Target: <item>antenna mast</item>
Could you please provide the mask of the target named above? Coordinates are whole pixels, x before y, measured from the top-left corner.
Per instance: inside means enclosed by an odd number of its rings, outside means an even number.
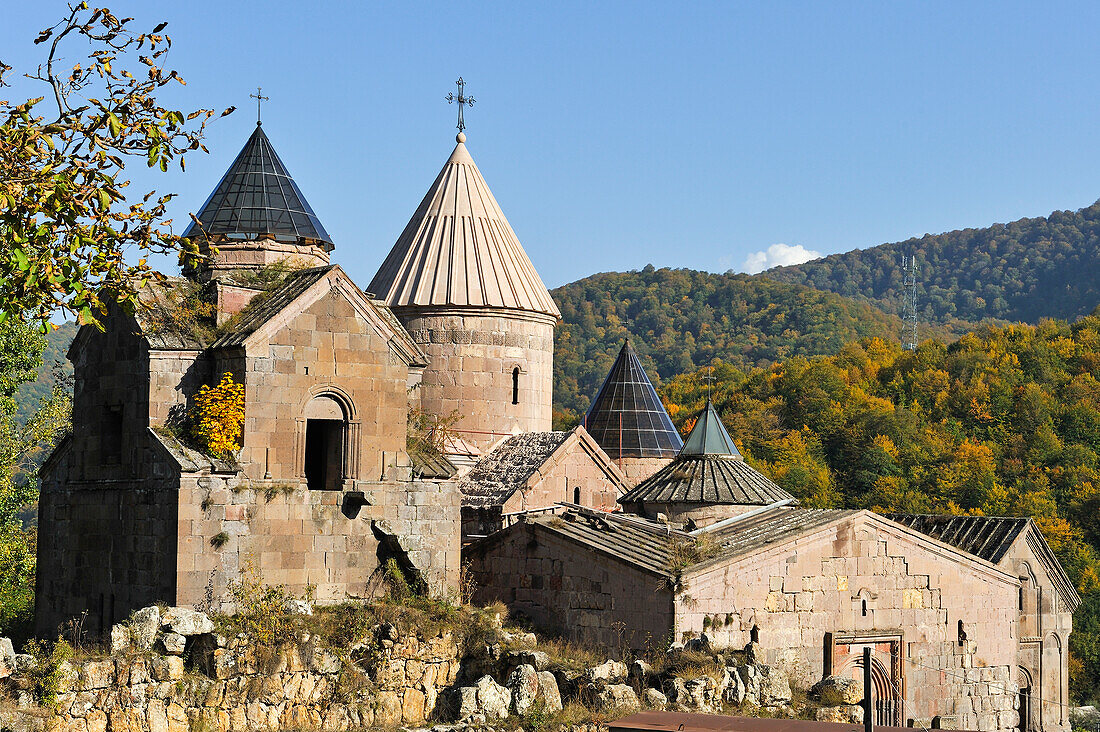
[[[903,328],[902,345],[905,350],[916,350],[919,343],[918,314],[917,301],[917,275],[918,269],[914,256],[909,256],[902,254],[903,282],[903,305],[902,310]]]

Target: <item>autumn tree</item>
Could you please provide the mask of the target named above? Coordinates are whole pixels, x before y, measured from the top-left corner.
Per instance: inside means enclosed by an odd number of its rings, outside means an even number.
[[[164,68],[171,43],[163,22],[145,34],[131,30],[131,18],[117,18],[109,9],[72,4],[63,20],[43,30],[34,41],[47,49],[43,63],[23,76],[42,87],[44,95],[20,101],[0,100],[0,315],[44,322],[57,310],[78,316],[84,323],[98,323],[110,301],[132,310],[140,288],[157,275],[148,262],[149,254],[177,253],[184,259],[197,257],[197,250],[177,235],[165,214],[170,195],[127,195],[126,164],[137,160],[165,172],[172,163],[184,168],[186,152],[206,149],[201,142],[212,111],[201,109],[187,113],[162,106],[156,97],[167,85],[184,83],[177,71]],[[79,63],[62,62],[62,48],[73,48],[83,39],[92,49]],[[0,86],[10,86],[12,67],[0,62]]]

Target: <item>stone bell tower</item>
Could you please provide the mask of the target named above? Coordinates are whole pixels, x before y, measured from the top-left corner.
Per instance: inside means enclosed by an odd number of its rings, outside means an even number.
[[[464,441],[483,448],[508,434],[552,429],[553,334],[560,313],[465,146],[466,135],[459,132],[455,148],[367,289],[391,307],[429,359],[420,388],[421,408],[442,417],[456,411],[462,416],[456,427]]]

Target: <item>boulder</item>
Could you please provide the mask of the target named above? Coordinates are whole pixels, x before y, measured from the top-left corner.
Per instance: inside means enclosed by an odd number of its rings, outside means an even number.
[[[512,672],[507,681],[507,687],[511,695],[511,710],[518,715],[525,715],[534,704],[539,692],[539,681],[537,673],[534,667],[528,664],[521,664]]]
[[[628,678],[632,682],[643,688],[647,685],[649,679],[653,673],[653,669],[651,665],[639,659],[632,662],[629,668]]]
[[[561,711],[563,707],[561,696],[554,674],[548,671],[541,671],[537,673],[539,691],[538,696],[543,706],[544,711],[553,714]]]
[[[184,664],[183,659],[178,656],[154,656],[150,661],[150,669],[152,677],[157,681],[175,681],[183,678],[184,672]]]
[[[506,688],[496,683],[491,676],[485,675],[476,682],[476,698],[478,712],[484,714],[488,717],[502,719],[508,717],[511,704],[511,692]]]
[[[628,672],[626,665],[622,662],[613,660],[607,660],[603,664],[590,668],[586,672],[586,677],[593,682],[601,682],[609,684],[619,684],[626,680]]]
[[[760,706],[770,707],[790,704],[792,698],[792,692],[787,673],[783,670],[765,665],[757,666],[759,680],[759,692]]]
[[[130,628],[124,624],[115,624],[111,626],[110,637],[110,651],[112,655],[118,654],[128,650],[131,646]]]
[[[749,642],[744,649],[744,659],[746,664],[755,665],[763,663],[765,659],[764,658],[763,650],[760,644],[756,642]]]
[[[454,701],[456,720],[460,721],[469,719],[478,713],[478,707],[477,696],[478,688],[473,686],[457,688],[454,694]]]
[[[808,691],[811,698],[821,703],[824,707],[852,705],[860,703],[863,698],[863,692],[862,685],[854,679],[836,676],[828,676],[817,683]]]
[[[745,699],[746,693],[746,686],[739,673],[736,667],[728,666],[725,670],[722,686],[724,698],[727,703],[737,705],[741,705]]]
[[[288,613],[300,615],[313,616],[313,605],[309,601],[293,598],[286,602],[285,608]]]
[[[181,656],[184,652],[186,647],[186,637],[174,632],[168,632],[163,635],[162,642],[166,652],[171,655]]]
[[[640,707],[640,703],[634,690],[631,686],[624,684],[607,684],[596,693],[596,702],[597,710],[605,712],[616,712],[637,711]]]
[[[691,711],[702,713],[718,713],[721,709],[721,691],[718,683],[714,678],[704,675],[685,682],[684,687],[686,694],[686,704]]]
[[[667,697],[661,692],[656,689],[650,688],[646,688],[643,693],[643,701],[645,706],[653,709],[660,710],[666,709],[668,702]]]
[[[161,627],[162,618],[160,608],[154,605],[135,611],[129,621],[129,629],[130,641],[133,646],[141,650],[148,650],[152,648]]]
[[[517,657],[518,663],[531,665],[537,672],[546,671],[550,668],[551,662],[550,656],[546,653],[542,651],[532,650],[525,650],[518,653]]]
[[[750,664],[745,664],[734,669],[744,686],[744,690],[741,703],[746,703],[756,706],[761,706],[760,695],[760,679],[758,673],[758,667]]]
[[[836,706],[824,706],[815,710],[815,721],[850,724],[858,724],[863,722],[863,707],[847,705],[838,705]]]
[[[171,607],[163,614],[162,624],[173,632],[186,637],[214,633],[214,624],[205,613],[181,607]]]

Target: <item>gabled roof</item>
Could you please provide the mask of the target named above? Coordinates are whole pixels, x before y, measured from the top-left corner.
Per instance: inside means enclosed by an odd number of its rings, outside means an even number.
[[[1015,541],[1027,528],[1029,518],[908,514],[900,513],[885,513],[885,517],[995,564],[1001,560]]]
[[[465,135],[459,135],[459,142],[367,289],[392,307],[437,306],[500,308],[541,313],[560,318],[560,313],[464,144]]]
[[[1081,598],[1071,580],[1047,543],[1033,519],[1019,517],[962,516],[893,513],[886,513],[884,517],[995,564],[999,564],[1022,535],[1031,551],[1046,569],[1052,582],[1059,591],[1071,613],[1081,604]]]
[[[712,403],[708,398],[704,409],[697,415],[696,422],[692,429],[679,454],[683,456],[694,456],[713,455],[741,457]]]
[[[793,500],[793,496],[773,481],[744,462],[709,399],[697,417],[696,423],[677,457],[619,499],[619,503],[684,503],[742,505],[769,505],[780,501]]]
[[[255,238],[269,236],[278,240],[301,241],[322,244],[327,251],[334,249],[331,239],[272,146],[258,123],[252,134],[197,215],[201,228],[193,222],[184,233],[184,237],[198,236]]]
[[[212,344],[212,348],[240,348],[263,331],[279,326],[279,317],[297,303],[302,310],[331,289],[337,289],[344,294],[360,314],[370,321],[402,359],[410,365],[426,365],[427,358],[401,324],[383,304],[370,298],[357,288],[337,264],[294,271],[281,283],[264,294],[256,296],[240,314],[232,330],[219,338]]]
[[[685,555],[680,547],[689,546],[697,540],[695,536],[655,522],[627,515],[572,510],[556,516],[534,514],[526,519],[528,524],[655,574],[672,576],[674,562],[681,565]],[[789,540],[802,534],[856,514],[858,511],[788,508],[777,508],[746,517],[708,535],[714,550],[681,568],[684,572],[716,562],[746,555]],[[499,540],[505,532],[517,530],[522,524],[516,525],[471,545],[472,550]]]
[[[586,429],[611,458],[673,457],[683,446],[683,442],[648,377],[640,360],[628,340],[623,345],[617,358],[585,416],[584,424]]]
[[[457,468],[441,453],[433,447],[426,445],[421,445],[417,450],[410,449],[408,453],[411,461],[413,475],[418,478],[432,480],[446,480],[456,476]]]
[[[619,485],[619,490],[626,490],[627,479],[581,426],[571,431],[532,432],[515,435],[505,439],[493,450],[479,459],[459,482],[463,507],[482,508],[502,506],[516,491],[524,489],[537,480],[536,473],[544,471],[558,460],[564,458],[574,446],[580,447],[596,462],[606,475]]]

